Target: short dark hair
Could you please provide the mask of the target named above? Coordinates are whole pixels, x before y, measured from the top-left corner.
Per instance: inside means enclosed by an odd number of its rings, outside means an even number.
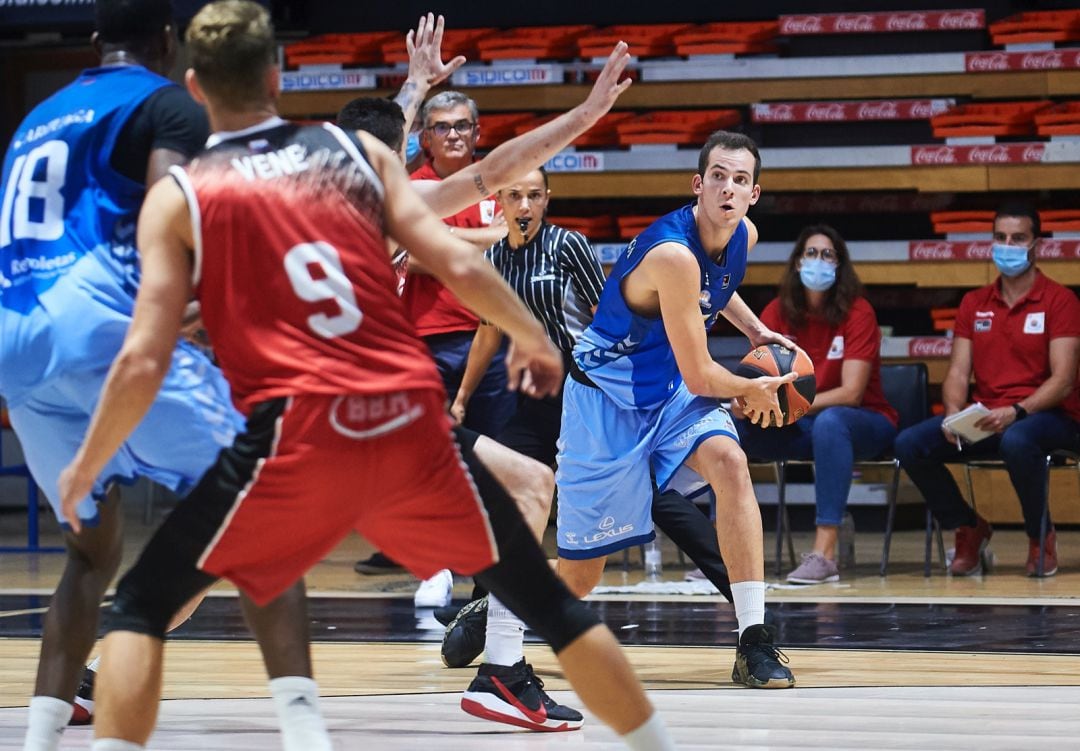
[[[364,130],[380,140],[395,152],[400,151],[404,138],[404,129],[405,117],[400,105],[390,99],[373,97],[359,97],[351,100],[342,107],[335,120],[340,127],[352,130]]]
[[[165,27],[173,22],[173,11],[169,0],[97,0],[95,4],[96,31],[101,41],[107,44],[133,44],[144,42],[162,33]]]
[[[711,134],[699,153],[697,174],[703,178],[709,164],[709,157],[713,148],[720,147],[725,150],[734,151],[745,149],[753,155],[755,164],[753,175],[753,181],[756,185],[759,179],[761,167],[761,159],[756,143],[747,135],[729,131],[718,130]]]
[[[1033,235],[1037,239],[1041,236],[1041,222],[1039,214],[1035,207],[1029,202],[1017,200],[1003,202],[998,208],[993,221],[996,223],[997,219],[1003,217],[1012,217],[1029,218],[1031,222]]]

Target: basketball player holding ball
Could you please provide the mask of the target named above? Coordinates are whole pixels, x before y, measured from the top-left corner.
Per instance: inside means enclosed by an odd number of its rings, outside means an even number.
[[[843,239],[837,231],[825,224],[806,227],[795,243],[780,284],[779,296],[762,311],[761,321],[798,343],[817,367],[813,372],[817,392],[803,419],[779,429],[762,430],[745,420],[735,420],[743,447],[750,456],[764,460],[789,459],[813,459],[815,466],[816,531],[813,551],[804,555],[801,564],[786,577],[790,583],[813,584],[838,580],[837,544],[851,484],[854,461],[874,458],[891,447],[897,431],[898,414],[884,397],[880,375],[880,334],[874,310],[862,294],[862,287]]]
[[[793,343],[765,326],[735,292],[745,273],[747,253],[757,241],[757,229],[745,216],[759,196],[760,157],[755,142],[741,134],[718,131],[703,145],[691,187],[698,200],[657,220],[625,248],[605,283],[594,319],[575,345],[570,377],[566,380],[557,472],[559,573],[575,595],[584,596],[600,581],[607,554],[654,539],[650,510],[650,467],[662,492],[683,463],[707,479],[717,498],[717,536],[729,573],[740,635],[732,679],[750,687],[785,688],[794,685],[793,675],[779,660],[773,627],[764,625],[764,569],[761,519],[747,465],[731,416],[716,400],[737,397],[762,425],[783,422],[776,390],[796,379],[796,372],[780,377],[741,378],[713,361],[707,347],[706,332],[722,314],[757,346],[774,341],[792,349]]]

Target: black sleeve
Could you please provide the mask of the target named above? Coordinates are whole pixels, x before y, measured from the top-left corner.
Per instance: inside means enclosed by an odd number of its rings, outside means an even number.
[[[120,173],[140,183],[145,181],[150,154],[157,149],[169,149],[191,157],[198,153],[204,146],[209,133],[208,121],[204,110],[180,86],[165,86],[149,96],[131,117],[120,132],[111,159],[111,165]]]

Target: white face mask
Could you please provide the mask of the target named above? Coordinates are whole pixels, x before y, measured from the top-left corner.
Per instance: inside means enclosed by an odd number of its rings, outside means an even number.
[[[819,258],[809,258],[802,261],[799,271],[800,278],[804,286],[808,289],[816,291],[825,291],[831,288],[835,283],[837,265]]]

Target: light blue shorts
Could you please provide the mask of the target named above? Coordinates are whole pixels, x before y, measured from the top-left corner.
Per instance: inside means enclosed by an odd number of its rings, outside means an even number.
[[[567,559],[591,559],[652,540],[654,536],[651,514],[653,475],[661,490],[665,490],[677,470],[706,438],[719,435],[739,440],[730,416],[715,400],[692,395],[682,383],[663,404],[647,409],[632,410],[620,408],[600,390],[568,379],[564,388],[562,425],[557,462],[558,510],[558,554]]]
[[[131,483],[138,477],[146,477],[182,495],[187,493],[214,461],[222,448],[230,445],[245,421],[231,403],[228,385],[218,368],[198,349],[183,341],[173,353],[172,365],[149,412],[99,476],[92,495],[78,504],[78,517],[91,527],[98,522],[97,504],[112,481]],[[72,461],[87,431],[107,373],[107,363],[100,370],[74,372],[51,380],[10,410],[10,418],[33,476],[45,493],[59,521],[66,527],[61,516],[57,483],[60,471]]]

